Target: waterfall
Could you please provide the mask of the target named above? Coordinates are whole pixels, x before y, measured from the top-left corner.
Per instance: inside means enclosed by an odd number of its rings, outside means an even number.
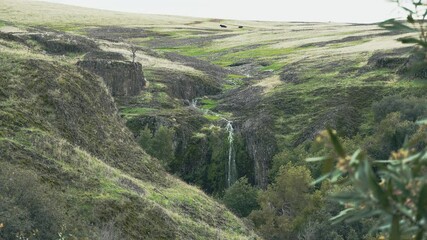
[[[190,105],[191,107],[196,108],[197,108],[197,104],[198,102],[197,98],[193,99],[192,98]]]
[[[234,129],[232,125],[232,122],[227,120],[226,130],[228,133],[229,152],[228,153],[228,163],[227,180],[227,184],[229,188],[235,181],[237,176],[237,172],[235,159],[234,146],[233,142],[234,140]]]
[[[228,138],[227,136],[229,146],[228,149],[228,153],[227,174],[227,187],[230,187],[237,179],[237,171],[235,155],[234,142],[234,129],[232,123],[232,122],[221,116],[221,114],[212,111],[208,109],[204,109],[197,107],[198,101],[198,98],[192,99],[189,106],[201,112],[203,112],[203,114],[209,114],[220,117],[221,119],[227,123],[225,129],[228,134]]]

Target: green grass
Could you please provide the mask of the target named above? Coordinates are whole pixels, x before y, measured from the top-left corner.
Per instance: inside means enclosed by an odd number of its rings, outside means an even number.
[[[221,117],[217,115],[206,114],[202,116],[210,121],[217,121],[221,119]]]
[[[279,62],[275,62],[273,63],[268,66],[266,66],[260,69],[263,71],[278,71],[282,69],[287,63]]]
[[[210,99],[202,99],[201,101],[202,107],[200,108],[204,109],[211,110],[217,107],[218,103],[216,100]]]
[[[159,110],[151,108],[141,108],[137,107],[139,108],[126,108],[120,109],[120,114],[125,117],[129,117],[145,115],[152,113]]]
[[[233,74],[228,74],[227,77],[227,79],[232,80],[239,80],[247,77],[243,75]]]

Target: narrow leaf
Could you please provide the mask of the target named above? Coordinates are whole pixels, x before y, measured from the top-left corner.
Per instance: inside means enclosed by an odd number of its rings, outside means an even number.
[[[418,210],[417,217],[417,221],[421,220],[423,218],[427,218],[427,185],[423,185],[420,191],[417,206]]]
[[[390,240],[399,240],[401,239],[400,228],[400,223],[399,225],[400,217],[398,215],[394,215],[392,221],[392,225],[390,231]]]
[[[327,157],[316,157],[312,158],[308,158],[307,157],[306,162],[319,162],[323,161],[327,159]]]
[[[327,130],[330,137],[335,150],[340,157],[345,158],[346,156],[345,150],[344,149],[339,141],[338,137],[337,136],[333,131],[332,129],[328,128],[328,130]]]

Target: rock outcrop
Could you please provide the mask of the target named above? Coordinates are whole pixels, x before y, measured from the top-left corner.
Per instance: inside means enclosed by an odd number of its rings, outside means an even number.
[[[146,83],[142,69],[142,65],[139,63],[135,63],[123,61],[92,60],[84,60],[77,63],[78,66],[86,70],[103,78],[105,83],[113,96],[118,97],[134,96],[139,95],[144,88]]]

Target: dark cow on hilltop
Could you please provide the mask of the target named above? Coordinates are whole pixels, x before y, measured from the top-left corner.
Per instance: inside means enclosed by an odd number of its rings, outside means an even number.
[[[227,26],[222,24],[219,26],[222,28],[227,28]]]

